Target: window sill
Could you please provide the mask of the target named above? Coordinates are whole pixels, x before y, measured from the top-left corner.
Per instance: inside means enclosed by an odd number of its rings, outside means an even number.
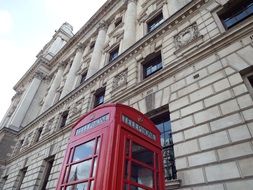
[[[179,179],[173,179],[175,180],[170,180],[165,182],[165,190],[169,190],[178,189],[179,188],[181,184],[181,180]]]

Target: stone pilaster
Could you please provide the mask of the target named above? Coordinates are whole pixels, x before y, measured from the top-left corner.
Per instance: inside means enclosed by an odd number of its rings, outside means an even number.
[[[98,35],[95,44],[94,49],[92,55],[91,61],[90,62],[88,71],[87,76],[87,78],[89,78],[93,75],[99,70],[101,58],[102,57],[102,53],[104,46],[106,37],[106,33],[107,27],[105,23],[106,22],[101,22],[103,23],[100,23]]]
[[[67,78],[64,85],[62,93],[60,99],[67,95],[70,92],[75,88],[74,83],[78,69],[80,69],[82,57],[84,49],[82,44],[79,44],[77,48],[75,56],[73,60],[72,66],[71,66],[69,71],[67,75]]]
[[[26,114],[29,108],[29,107],[32,102],[39,87],[43,78],[45,77],[43,73],[39,72],[36,72],[32,80],[27,88],[23,94],[19,103],[11,118],[10,117],[10,122],[9,124],[10,128],[17,129],[15,130],[19,129]]]
[[[50,88],[48,92],[43,105],[41,109],[41,113],[43,112],[51,106],[52,106],[55,95],[60,84],[62,79],[64,68],[64,64],[62,61],[58,66],[58,70],[54,78]]]
[[[129,48],[129,47],[135,43],[136,39],[136,23],[137,9],[136,0],[127,0],[127,9],[125,14],[124,25],[124,31],[122,52]]]

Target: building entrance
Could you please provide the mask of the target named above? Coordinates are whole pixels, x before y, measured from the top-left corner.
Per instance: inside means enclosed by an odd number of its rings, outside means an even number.
[[[64,159],[59,181],[57,187],[58,190],[164,190],[164,176],[163,169],[162,150],[160,142],[160,133],[153,123],[141,113],[129,107],[118,104],[109,104],[97,108],[82,117],[73,127],[72,132]]]

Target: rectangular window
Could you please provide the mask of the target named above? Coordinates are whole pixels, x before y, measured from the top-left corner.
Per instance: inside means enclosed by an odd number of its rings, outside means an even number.
[[[2,182],[0,186],[0,189],[4,189],[4,186],[8,178],[7,174],[6,177],[5,175],[2,179]]]
[[[28,167],[26,167],[22,169],[19,171],[17,182],[17,187],[16,185],[17,188],[15,189],[20,190],[21,188],[21,186],[25,177]]]
[[[168,180],[176,179],[177,178],[176,171],[175,160],[174,153],[174,149],[172,136],[171,125],[170,119],[169,112],[165,112],[151,119],[155,124],[161,133],[161,144],[163,148],[164,161],[165,177]]]
[[[67,110],[63,112],[61,116],[60,126],[61,128],[65,126],[66,124],[66,123],[68,116],[69,111]]]
[[[143,65],[143,78],[146,78],[155,73],[161,69],[162,69],[162,61],[161,54],[159,51],[159,53],[153,56],[154,55],[151,55],[152,57],[144,62]]]
[[[81,76],[80,84],[84,83],[85,79],[86,81],[87,72],[84,72]]]
[[[116,20],[114,24],[115,26],[115,28],[121,24],[122,22],[122,18],[120,18]]]
[[[43,172],[43,176],[42,180],[41,187],[40,189],[42,190],[46,189],[46,188],[48,181],[51,171],[51,170],[53,166],[54,160],[54,156],[53,156],[51,157],[50,157],[44,160],[45,164],[44,170]]]
[[[35,142],[38,142],[41,136],[43,128],[41,127],[37,129],[37,132]]]
[[[253,15],[253,1],[251,0],[242,0],[244,1],[237,0],[233,0],[235,1],[230,1],[226,4],[225,4],[223,9],[219,12],[218,11],[218,15],[222,22],[226,30],[234,26],[240,22]]]
[[[109,59],[109,63],[113,61],[118,57],[119,53],[119,47],[118,47],[114,49],[110,52]]]
[[[97,91],[94,96],[95,96],[94,103],[94,107],[96,107],[104,103],[105,92],[105,88],[104,88],[97,90]]]
[[[163,14],[161,13],[159,14],[155,17],[149,21],[147,23],[147,29],[148,33],[152,31],[158,27],[163,21]]]

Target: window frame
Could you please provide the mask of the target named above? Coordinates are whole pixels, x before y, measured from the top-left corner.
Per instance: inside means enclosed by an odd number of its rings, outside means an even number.
[[[106,91],[105,87],[103,87],[99,89],[94,93],[93,97],[94,96],[93,104],[93,108],[97,107],[103,104],[104,104],[105,96],[105,91]],[[103,96],[103,102],[101,103],[98,101],[100,96]]]
[[[228,30],[232,28],[241,23],[250,17],[252,17],[253,15],[253,13],[250,14],[250,13],[246,16],[238,20],[234,23],[229,26],[227,25],[225,21],[229,19],[236,19],[236,17],[247,10],[245,5],[245,7],[242,6],[241,7],[241,8],[243,7],[243,11],[242,9],[240,9],[240,11],[237,6],[241,4],[242,3],[240,1],[234,2],[233,3],[230,1],[225,4],[224,4],[222,8],[218,9],[216,12],[217,18],[215,15],[216,20],[220,20],[217,22],[219,26],[222,25],[223,31],[223,32]],[[253,10],[253,2],[252,2],[247,5],[251,5]],[[230,16],[226,16],[226,14],[228,15]],[[249,1],[251,0],[247,0]],[[232,12],[234,13],[231,13]]]
[[[148,35],[150,33],[159,27],[164,21],[165,19],[162,11],[161,10],[156,13],[156,14],[146,21],[146,29]],[[159,17],[161,17],[163,18],[159,20]],[[154,25],[153,27],[151,26]]]
[[[23,167],[25,168],[20,169],[18,174],[17,183],[17,187],[16,185],[17,189],[20,189],[22,185],[28,169],[28,167]]]
[[[80,74],[81,78],[80,76],[80,81],[79,85],[83,84],[86,80],[87,79],[87,75],[88,71],[87,70],[83,72]],[[85,76],[85,77],[84,78],[84,76]]]
[[[48,180],[50,176],[53,166],[55,159],[55,155],[49,157],[45,159],[44,160],[44,166],[45,164],[43,174],[40,185],[39,189],[46,189],[47,183],[48,185]]]
[[[59,125],[60,128],[62,128],[66,126],[67,121],[69,114],[69,110],[65,110],[65,111],[61,113]]]
[[[177,178],[177,172],[175,160],[174,149],[174,145],[172,135],[172,130],[170,127],[170,144],[163,146],[162,144],[163,154],[164,155],[163,157],[165,173],[165,179],[169,181],[178,179]],[[167,105],[151,111],[146,114],[151,120],[157,126],[157,123],[165,119],[169,120],[167,121],[171,121],[170,118],[170,114],[168,106]],[[161,132],[161,135],[163,135],[160,129],[157,127],[160,132]],[[164,133],[169,132],[169,129],[168,131],[164,131]],[[169,152],[169,150],[172,150],[172,153]],[[171,174],[170,176],[167,174]],[[171,158],[172,156],[172,160]]]
[[[143,61],[141,65],[142,65],[142,78],[143,80],[150,77],[151,76],[159,71],[163,69],[163,63],[161,51],[159,51],[154,53],[153,53],[147,56],[144,61]],[[154,66],[158,66],[159,67],[152,72],[151,70],[151,73],[147,74],[147,70],[148,68],[152,69]],[[159,56],[159,60],[160,60],[158,64],[155,64],[153,61],[157,59]]]
[[[108,62],[109,65],[111,63],[119,57],[119,45],[117,45],[117,46],[113,48],[113,49],[109,51]],[[112,53],[115,53],[115,51],[117,55],[115,56],[117,57],[113,56],[112,58]]]

